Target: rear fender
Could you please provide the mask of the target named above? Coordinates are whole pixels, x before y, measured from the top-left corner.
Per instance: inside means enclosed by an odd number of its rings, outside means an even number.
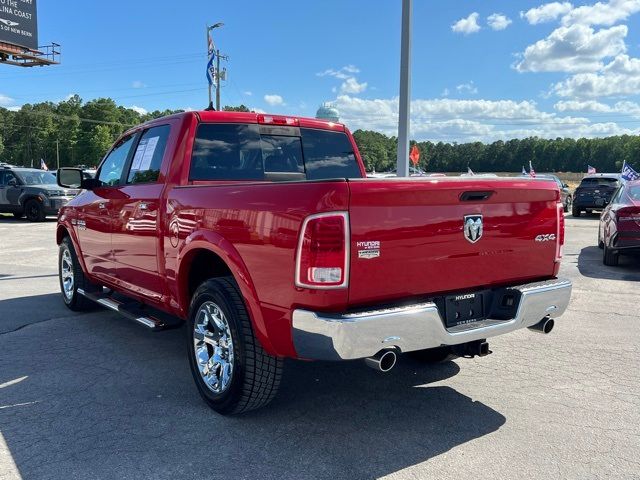
[[[239,287],[249,312],[254,331],[263,348],[271,355],[278,355],[269,337],[261,311],[257,293],[248,270],[239,253],[231,243],[219,234],[208,230],[200,230],[192,232],[184,241],[185,246],[178,255],[178,275],[179,303],[181,308],[186,314],[189,310],[190,299],[188,293],[188,283],[186,277],[190,262],[184,262],[193,250],[200,249],[208,250],[220,257],[230,270]]]

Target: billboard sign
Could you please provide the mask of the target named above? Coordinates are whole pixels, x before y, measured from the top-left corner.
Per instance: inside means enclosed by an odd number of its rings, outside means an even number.
[[[36,50],[38,47],[36,0],[0,0],[0,42],[1,42]]]

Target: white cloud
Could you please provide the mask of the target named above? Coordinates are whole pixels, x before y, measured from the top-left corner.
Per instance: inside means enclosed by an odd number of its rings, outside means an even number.
[[[554,109],[561,112],[587,112],[591,113],[596,112],[611,112],[612,108],[608,105],[593,100],[587,101],[582,101],[571,100],[567,101],[559,101],[554,105]]]
[[[130,108],[132,110],[136,111],[136,112],[141,115],[145,115],[149,112],[144,108],[133,105],[134,106],[127,107]]]
[[[317,73],[316,76],[323,77],[328,76],[343,80],[343,81],[340,87],[340,93],[347,94],[359,94],[366,90],[368,85],[367,82],[358,82],[358,81],[355,75],[361,71],[355,66],[350,64],[338,69],[329,69]],[[332,92],[336,92],[339,90],[335,87],[333,87]]]
[[[520,60],[515,67],[518,71],[541,72],[545,71],[572,72],[596,71],[603,67],[603,59],[613,57],[626,51],[626,45],[624,40],[628,32],[627,25],[620,25],[596,31],[589,26],[576,24],[568,27],[564,26],[556,29],[546,38],[527,47]]]
[[[331,76],[340,79],[345,80],[354,76],[354,74],[361,72],[356,66],[350,64],[343,67],[339,69],[328,69],[322,72],[318,72],[316,75],[320,77]]]
[[[592,5],[588,5],[574,8],[561,18],[564,25],[580,24],[589,25],[599,25],[610,26],[622,20],[626,20],[630,16],[640,11],[640,0],[611,0],[608,2],[598,2]]]
[[[578,98],[591,98],[630,95],[636,95],[640,90],[640,59],[628,57],[625,53],[617,57],[599,72],[595,73],[580,73],[556,84],[552,87],[552,91],[561,97]]]
[[[633,116],[633,117],[640,118],[640,104],[630,101],[619,101],[612,105],[605,104],[595,100],[588,100],[582,101],[578,100],[558,101],[554,106],[554,109],[563,112],[603,113],[614,113]]]
[[[473,95],[478,93],[478,90],[473,81],[470,81],[470,82],[462,84],[456,86],[456,90],[460,93],[467,93]]]
[[[0,95],[0,107],[2,107],[6,108],[10,106],[14,103],[14,99],[8,96],[1,94]]]
[[[447,88],[445,88],[442,93],[441,96],[446,97],[450,95],[450,90]]]
[[[284,101],[282,96],[275,94],[267,94],[265,95],[264,96],[264,101],[271,106],[273,106],[284,105]]]
[[[354,77],[350,77],[345,80],[342,84],[340,88],[340,92],[346,94],[358,94],[363,92],[367,87],[367,82],[359,83]]]
[[[481,28],[478,23],[479,14],[476,12],[472,12],[468,17],[460,19],[451,26],[452,31],[456,33],[461,33],[465,35],[478,32]]]
[[[138,89],[142,88],[146,88],[147,86],[146,84],[139,80],[136,80],[132,82],[132,88]]]
[[[632,129],[623,128],[612,122],[593,122],[584,117],[566,116],[540,111],[534,102],[528,101],[496,100],[458,100],[442,99],[414,100],[411,105],[412,119],[412,137],[418,140],[449,141],[493,141],[498,139],[521,138],[529,136],[538,136],[544,138],[555,138],[559,136],[578,137],[588,137],[603,136],[626,133],[634,133]],[[341,94],[334,102],[340,112],[341,118],[352,130],[360,128],[380,131],[390,135],[397,135],[398,99],[363,99]]]
[[[506,16],[500,13],[494,13],[487,18],[487,22],[490,28],[496,31],[505,30],[512,22],[512,20]]]
[[[573,9],[573,5],[568,2],[551,2],[531,9],[526,12],[520,12],[521,18],[525,18],[532,25],[548,22],[555,20],[559,17],[568,13]]]
[[[250,91],[245,91],[242,93],[246,96],[251,96],[254,94]]]

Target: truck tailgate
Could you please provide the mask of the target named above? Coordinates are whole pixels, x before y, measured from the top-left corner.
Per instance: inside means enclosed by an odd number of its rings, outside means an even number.
[[[557,250],[559,193],[555,183],[541,180],[511,179],[415,179],[350,180],[350,208],[351,247],[349,301],[350,305],[372,304],[441,293],[467,291],[553,277]]]

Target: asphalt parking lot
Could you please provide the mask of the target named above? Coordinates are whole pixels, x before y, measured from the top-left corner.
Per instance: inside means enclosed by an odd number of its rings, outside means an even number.
[[[596,244],[597,217],[567,218],[567,238],[562,275],[574,280],[573,303],[549,336],[523,331],[490,340],[493,355],[479,359],[460,359],[428,368],[405,358],[391,374],[379,374],[357,362],[340,364],[287,362],[282,391],[268,408],[239,417],[223,418],[208,409],[200,399],[189,373],[183,329],[152,333],[106,310],[73,315],[65,308],[58,292],[54,220],[39,225],[0,216],[0,479],[27,478],[252,478],[271,479],[330,478],[457,479],[465,478],[542,479],[640,478],[640,258],[621,258],[620,267],[604,267]]]

